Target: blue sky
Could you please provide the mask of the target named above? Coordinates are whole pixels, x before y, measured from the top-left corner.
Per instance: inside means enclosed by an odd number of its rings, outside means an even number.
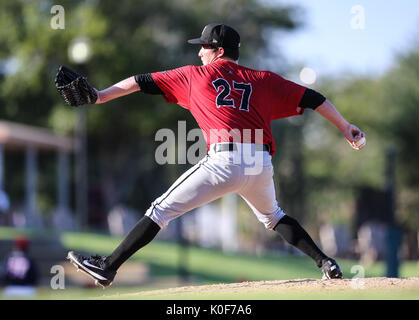
[[[384,73],[392,64],[397,53],[405,51],[419,36],[419,0],[382,1],[374,0],[341,0],[337,1],[327,0],[284,0],[279,3],[288,4],[296,4],[305,8],[305,25],[297,31],[290,33],[277,35],[277,45],[290,64],[300,64],[312,68],[318,76],[347,72],[348,71],[372,76]],[[364,29],[354,29],[350,24],[356,22],[360,23],[361,11],[351,12],[351,8],[358,5],[362,6],[364,17]]]

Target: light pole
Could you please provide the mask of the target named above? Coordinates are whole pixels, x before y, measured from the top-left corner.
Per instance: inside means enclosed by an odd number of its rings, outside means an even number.
[[[76,208],[78,224],[81,229],[87,229],[88,207],[88,176],[87,153],[86,121],[86,110],[85,106],[79,106],[77,110],[76,137],[78,145],[76,151]],[[90,44],[87,38],[83,37],[77,37],[71,43],[68,52],[70,61],[76,64],[79,68],[83,75],[87,77],[87,69],[86,65],[91,55]]]

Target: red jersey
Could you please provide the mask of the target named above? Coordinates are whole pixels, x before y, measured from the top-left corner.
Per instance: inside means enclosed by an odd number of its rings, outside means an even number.
[[[273,120],[302,114],[305,110],[298,107],[306,87],[297,84],[269,71],[257,71],[226,60],[220,60],[204,66],[187,66],[167,71],[152,73],[153,80],[164,94],[163,96],[168,103],[176,103],[190,111],[202,130],[208,146],[218,142],[237,142],[266,144],[270,146],[272,156],[275,151],[270,122]]]

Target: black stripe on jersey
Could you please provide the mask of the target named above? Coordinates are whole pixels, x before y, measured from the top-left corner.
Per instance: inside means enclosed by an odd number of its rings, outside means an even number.
[[[156,206],[161,204],[172,192],[184,182],[194,173],[199,169],[201,168],[201,165],[208,161],[209,156],[207,154],[205,161],[201,162],[196,169],[189,174],[181,181],[175,186],[172,186],[169,190],[167,194],[162,200],[157,203],[154,204],[151,212],[152,214]]]

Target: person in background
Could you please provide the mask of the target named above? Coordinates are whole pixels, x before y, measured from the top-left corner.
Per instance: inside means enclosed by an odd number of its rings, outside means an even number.
[[[6,297],[19,296],[31,297],[36,295],[36,287],[39,279],[37,263],[29,255],[30,242],[28,238],[24,236],[19,236],[14,239],[14,249],[6,258],[3,265],[1,277],[1,283],[6,287],[2,295]]]

